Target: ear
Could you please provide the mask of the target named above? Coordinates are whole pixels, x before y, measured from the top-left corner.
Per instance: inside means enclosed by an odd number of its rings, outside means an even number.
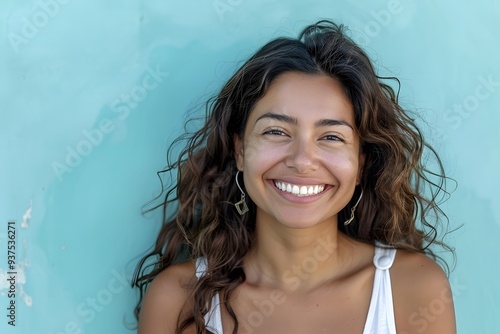
[[[365,162],[365,155],[364,153],[360,153],[359,156],[359,161],[358,170],[357,174],[356,185],[358,185],[361,183],[363,171],[364,166]]]
[[[235,159],[237,168],[239,171],[243,171],[244,153],[244,148],[243,139],[241,138],[236,134],[234,134],[233,137],[234,145]]]

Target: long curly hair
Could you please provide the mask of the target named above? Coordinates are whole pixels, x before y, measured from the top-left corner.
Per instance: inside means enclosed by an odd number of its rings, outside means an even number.
[[[428,247],[434,243],[452,250],[438,239],[439,225],[447,218],[439,207],[440,194],[448,194],[445,189],[446,178],[442,164],[434,149],[425,142],[415,120],[398,105],[398,94],[385,81],[397,78],[382,78],[377,75],[367,54],[346,35],[344,26],[323,20],[305,28],[297,38],[277,38],[266,44],[245,62],[221,89],[220,93],[207,102],[205,123],[198,131],[181,136],[177,141],[185,143],[185,147],[175,161],[169,163],[164,172],[177,172],[177,179],[163,191],[164,201],[152,209],[163,209],[163,224],[154,247],[138,264],[132,284],[140,290],[140,298],[135,310],[137,318],[143,297],[150,282],[165,268],[189,259],[205,257],[208,265],[207,273],[194,283],[191,306],[185,317],[178,319],[177,333],[181,333],[194,324],[198,333],[209,333],[205,327],[204,316],[209,310],[212,297],[219,292],[222,304],[235,323],[233,334],[238,332],[238,321],[229,301],[232,293],[246,279],[242,261],[252,247],[255,227],[255,204],[248,198],[249,213],[240,217],[233,205],[241,199],[234,180],[236,169],[233,135],[242,136],[248,117],[256,103],[266,92],[272,81],[285,72],[294,71],[310,74],[331,76],[340,83],[354,108],[355,120],[365,156],[365,162],[360,186],[364,194],[356,210],[356,219],[346,227],[341,222],[337,228],[352,238],[371,244],[378,242],[402,249],[426,254],[435,259],[441,259]],[[354,195],[351,201],[339,214],[339,222],[345,221],[358,197]],[[427,168],[428,163],[436,167],[434,173]]]

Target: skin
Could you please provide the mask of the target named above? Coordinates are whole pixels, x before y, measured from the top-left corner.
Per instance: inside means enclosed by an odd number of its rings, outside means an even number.
[[[246,281],[238,287],[230,302],[240,320],[240,333],[362,333],[370,303],[375,269],[373,263],[374,247],[354,240],[337,231],[337,214],[352,198],[356,184],[360,184],[364,158],[355,124],[353,108],[338,82],[326,76],[289,72],[277,78],[249,116],[243,137],[234,136],[237,167],[243,174],[246,190],[257,206],[255,245],[245,259]],[[391,276],[397,333],[456,333],[455,320],[450,288],[447,279],[440,267],[424,255],[398,251],[391,271]],[[155,278],[145,297],[139,323],[139,334],[175,333],[175,325],[183,304],[190,303],[188,287],[194,278],[194,264],[188,262],[168,268]],[[276,188],[276,181],[302,186],[323,186],[325,190],[311,196],[299,197]],[[232,333],[233,325],[228,314],[222,309],[224,333]]]

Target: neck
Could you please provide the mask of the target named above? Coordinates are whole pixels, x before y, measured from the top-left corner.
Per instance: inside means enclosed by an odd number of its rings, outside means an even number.
[[[256,242],[246,261],[246,266],[247,281],[251,284],[267,286],[285,291],[305,291],[313,289],[338,275],[345,263],[343,251],[348,240],[343,234],[338,231],[336,222],[327,222],[305,229],[296,229],[287,227],[280,224],[274,224],[257,219],[256,226]]]

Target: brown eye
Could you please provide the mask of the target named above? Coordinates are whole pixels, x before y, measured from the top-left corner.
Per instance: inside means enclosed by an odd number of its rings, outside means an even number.
[[[329,141],[336,141],[345,142],[343,141],[345,140],[340,137],[336,135],[327,135],[322,138]]]
[[[263,134],[268,135],[275,135],[282,136],[287,135],[281,130],[275,129],[271,129],[269,130],[264,132]]]

